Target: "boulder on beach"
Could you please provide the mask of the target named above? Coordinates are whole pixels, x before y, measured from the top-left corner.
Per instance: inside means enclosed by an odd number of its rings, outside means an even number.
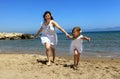
[[[24,39],[33,39],[35,37],[31,34],[27,34],[19,33],[6,33],[2,32],[4,33],[0,33],[0,40],[11,40]]]

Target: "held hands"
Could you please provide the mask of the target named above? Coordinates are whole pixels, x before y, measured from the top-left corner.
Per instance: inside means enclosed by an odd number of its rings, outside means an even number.
[[[69,38],[70,35],[67,33],[66,36],[67,37]]]
[[[66,36],[68,38],[72,39],[72,36],[67,33]]]

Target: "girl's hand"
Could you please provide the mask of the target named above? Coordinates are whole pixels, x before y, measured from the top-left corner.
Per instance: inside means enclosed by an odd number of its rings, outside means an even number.
[[[72,36],[68,34],[65,36],[71,39],[73,39],[73,36]]]
[[[89,37],[87,41],[90,42],[91,39]]]

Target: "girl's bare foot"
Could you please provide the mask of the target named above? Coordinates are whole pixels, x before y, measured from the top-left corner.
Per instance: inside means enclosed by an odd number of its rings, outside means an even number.
[[[78,66],[77,65],[73,65],[73,69],[76,70],[78,70]]]

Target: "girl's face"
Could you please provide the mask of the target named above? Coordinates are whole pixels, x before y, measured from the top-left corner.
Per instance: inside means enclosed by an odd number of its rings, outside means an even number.
[[[46,21],[51,19],[51,17],[49,13],[48,12],[45,16],[45,19]]]
[[[75,29],[72,34],[74,38],[78,37],[80,35],[80,31],[78,31]]]

